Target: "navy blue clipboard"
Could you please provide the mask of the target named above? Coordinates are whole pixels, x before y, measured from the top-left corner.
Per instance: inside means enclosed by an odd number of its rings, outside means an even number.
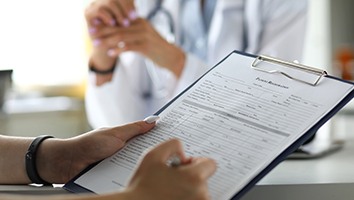
[[[245,194],[260,180],[266,175],[274,168],[280,163],[284,160],[293,152],[297,149],[304,143],[312,137],[322,125],[323,125],[348,103],[353,99],[354,95],[354,90],[353,90],[342,99],[338,104],[321,119],[311,128],[291,145],[282,152],[264,169],[256,176],[242,189],[230,199],[235,200],[242,198],[241,197]],[[164,110],[177,99],[185,92],[195,85],[202,77],[209,73],[212,69],[216,67],[231,55],[234,54],[239,54],[253,58],[257,58],[258,56],[250,54],[237,51],[233,51],[197,80],[182,92],[164,106],[158,111],[154,114],[156,115],[160,114]],[[63,186],[63,188],[71,192],[76,193],[93,193],[93,192],[75,183],[75,180],[95,166],[97,163],[91,165],[84,170],[70,181]],[[343,80],[329,75],[325,75],[325,78],[329,78],[348,83],[354,85],[354,83],[349,81]]]

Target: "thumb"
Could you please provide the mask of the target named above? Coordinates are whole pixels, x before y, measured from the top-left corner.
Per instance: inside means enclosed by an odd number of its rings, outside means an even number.
[[[119,138],[124,141],[126,141],[138,135],[146,133],[154,127],[155,127],[155,123],[152,123],[150,124],[143,121],[139,121],[135,122],[120,126],[116,127],[114,127],[114,132],[115,136]]]

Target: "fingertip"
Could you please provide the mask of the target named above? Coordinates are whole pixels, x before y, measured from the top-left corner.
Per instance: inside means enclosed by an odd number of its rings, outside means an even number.
[[[93,44],[96,48],[98,46],[103,42],[99,39],[95,39],[93,40]]]
[[[102,22],[99,18],[95,18],[92,20],[92,24],[95,26],[101,25],[102,23]]]
[[[107,55],[110,57],[114,57],[118,55],[117,54],[115,50],[114,49],[110,49],[107,51]]]
[[[93,34],[97,33],[97,28],[95,27],[89,27],[88,32],[89,30],[89,34],[93,35]]]
[[[117,43],[117,47],[120,49],[123,49],[126,45],[124,41],[121,41]]]
[[[194,165],[198,171],[202,171],[205,176],[205,177],[209,177],[215,173],[217,169],[217,165],[216,161],[210,158],[203,157],[199,157],[197,158],[193,158],[192,161],[192,165]]]
[[[161,144],[164,144],[166,146],[171,146],[176,148],[174,149],[183,149],[183,147],[182,143],[179,139],[175,138],[172,138],[167,141]]]
[[[156,121],[160,119],[161,118],[157,115],[153,115],[146,117],[143,121],[148,124],[152,124],[156,122]]]
[[[213,159],[208,158],[207,162],[209,162],[209,164],[213,170],[213,172],[214,174],[217,169],[217,162]]]
[[[129,13],[129,19],[132,20],[136,20],[138,17],[138,15],[136,11],[135,10],[131,10]]]
[[[115,19],[111,19],[109,22],[109,25],[112,26],[116,26],[117,25],[117,21]]]
[[[191,160],[192,158],[192,162],[197,163],[203,163],[207,162],[214,163],[215,165],[215,161],[213,159],[205,157],[192,157]]]
[[[130,26],[130,22],[129,19],[123,19],[122,22],[122,26],[125,27],[129,27]]]
[[[116,131],[116,134],[118,134],[120,138],[124,139],[122,140],[127,140],[138,135],[145,134],[155,126],[155,124],[148,124],[142,121],[139,121],[135,122],[127,124],[120,126],[115,127]]]
[[[137,121],[139,122],[135,122],[140,128],[142,133],[144,133],[148,131],[154,127],[155,127],[156,123],[147,123],[144,121]]]

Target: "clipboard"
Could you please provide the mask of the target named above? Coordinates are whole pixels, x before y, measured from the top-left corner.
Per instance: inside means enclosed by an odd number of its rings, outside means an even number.
[[[290,79],[314,86],[316,86],[322,77],[328,75],[328,73],[324,70],[308,66],[302,64],[278,59],[273,57],[262,55],[261,56],[257,56],[253,63],[252,62],[252,67],[256,70],[262,71],[267,73],[276,74],[280,74],[285,76],[289,78]],[[314,74],[316,77],[314,81],[313,82],[306,80],[305,80],[300,77],[295,77],[283,71],[279,70],[267,70],[257,67],[260,62],[269,62],[278,64],[284,67],[288,67],[303,71],[310,74]]]
[[[322,79],[330,79],[342,82],[350,85],[350,90],[340,101],[315,123],[304,133],[282,151],[278,153],[276,157],[271,162],[252,178],[236,193],[230,199],[239,199],[257,183],[261,179],[267,174],[276,166],[285,159],[292,153],[313,136],[320,127],[334,115],[354,97],[354,84],[351,82],[339,79],[329,75],[325,71],[319,70],[313,70],[314,68],[285,61],[277,62],[280,60],[265,56],[258,56],[237,51],[233,51],[196,81],[155,113],[155,115],[159,115],[172,105],[175,102],[184,94],[196,85],[200,80],[226,60],[232,55],[236,54],[255,59],[251,67],[256,70],[274,74],[275,75],[283,75],[291,81],[296,81],[307,85],[307,87],[315,87],[322,83]],[[271,62],[276,65],[280,65],[282,68],[285,63],[286,68],[297,71],[300,70],[306,73],[309,73],[315,77],[314,82],[309,82],[307,79],[303,81],[302,77],[296,77],[282,70],[276,69],[275,71],[262,68],[261,62]],[[96,166],[99,162],[90,166],[73,179],[63,186],[63,188],[74,193],[93,192],[93,191],[78,184],[75,181]],[[309,72],[308,69],[312,69]]]
[[[261,55],[256,58],[252,64],[252,68],[256,70],[262,71],[266,73],[279,74],[284,76],[290,79],[304,83],[312,86],[316,86],[323,77],[329,74],[324,70],[304,65],[299,63],[282,60],[269,56]],[[307,159],[318,158],[327,155],[341,149],[343,147],[343,143],[334,142],[330,141],[317,141],[315,138],[316,134],[315,134],[301,146],[291,154],[288,157],[288,159]],[[310,74],[312,74],[316,77],[311,81],[302,79],[301,77],[295,77],[287,73],[280,70],[266,70],[258,67],[259,62],[269,62],[277,64],[283,67],[288,67],[303,71]]]

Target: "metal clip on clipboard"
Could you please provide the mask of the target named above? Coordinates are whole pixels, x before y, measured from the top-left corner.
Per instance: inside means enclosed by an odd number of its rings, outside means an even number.
[[[304,83],[314,86],[316,86],[322,77],[327,75],[327,71],[319,69],[300,64],[298,63],[290,62],[267,56],[261,55],[256,58],[252,64],[253,69],[265,72],[275,74],[273,73],[278,73],[283,75],[291,79]],[[317,76],[316,80],[313,82],[308,81],[300,79],[301,78],[296,78],[282,71],[276,70],[266,70],[258,67],[257,65],[262,61],[264,62],[268,62],[277,64],[300,70],[313,74]]]
[[[327,75],[327,71],[311,67],[297,63],[291,62],[286,61],[267,56],[262,55],[255,58],[252,64],[253,69],[273,74],[278,73],[283,75],[290,79],[298,81],[312,86],[316,86],[319,82],[321,78]],[[320,140],[316,140],[315,135],[307,141],[298,149],[294,152],[288,156],[288,159],[306,159],[317,158],[328,154],[336,151],[342,148],[343,144],[341,143],[334,143],[330,141],[326,142]],[[271,70],[263,69],[259,66],[260,62],[267,62],[284,66],[288,67],[308,73],[312,74],[316,76],[315,80],[312,82],[304,80],[300,78],[296,78],[282,71],[278,70]]]

